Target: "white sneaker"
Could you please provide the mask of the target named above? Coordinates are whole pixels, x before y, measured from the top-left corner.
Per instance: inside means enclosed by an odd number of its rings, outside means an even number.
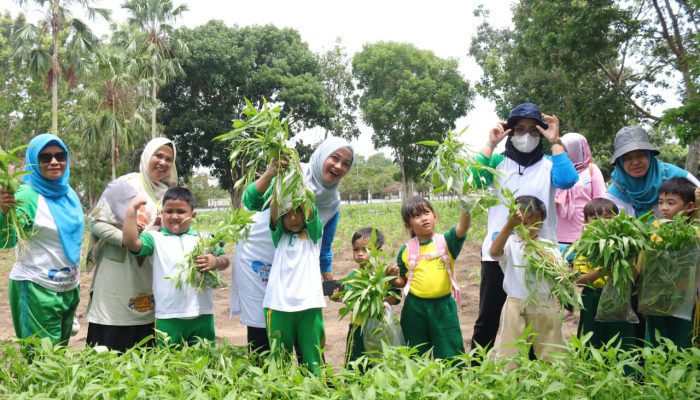
[[[71,335],[72,336],[73,336],[77,335],[80,329],[80,325],[78,319],[76,318],[75,317],[72,324]]]

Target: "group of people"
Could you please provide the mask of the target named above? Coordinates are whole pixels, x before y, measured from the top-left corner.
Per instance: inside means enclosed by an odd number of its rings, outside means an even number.
[[[471,346],[495,347],[494,355],[510,356],[518,349],[512,345],[530,327],[535,334],[531,340],[536,357],[546,358],[562,344],[561,318],[556,304],[538,303],[536,311],[524,303],[530,294],[524,273],[524,231],[533,239],[558,243],[562,251],[552,255],[560,258],[592,219],[612,217],[619,209],[637,217],[651,210],[664,219],[674,216],[665,203],[659,208],[659,193],[679,197],[687,207],[675,211],[694,215],[696,178],[687,171],[656,159],[659,152],[641,127],[625,127],[616,134],[612,183],[607,189],[600,169],[595,165],[585,136],[572,132],[560,137],[558,118],[542,114],[534,104],[526,103],[514,107],[507,120],[496,123],[476,160],[499,173],[481,173],[486,185],[499,196],[504,191],[516,193],[519,210],[514,215],[504,203],[489,208],[487,233],[482,246],[479,309]],[[111,181],[89,215],[88,271],[94,268],[87,309],[87,343],[124,351],[138,344],[154,345],[154,329],[161,331],[157,342],[190,343],[199,338],[215,342],[212,292],[188,287],[177,288],[173,279],[178,263],[196,245],[199,234],[189,226],[195,213],[195,198],[189,190],[177,186],[176,148],[166,137],[151,140],[143,150],[138,171]],[[244,191],[243,204],[255,213],[248,237],[235,247],[232,262],[221,249],[195,259],[195,267],[201,272],[232,267],[231,314],[239,314],[251,349],[260,351],[295,350],[312,372],[319,373],[325,334],[321,309],[326,306],[322,282],[332,280],[332,245],[340,215],[339,184],[353,166],[354,150],[347,140],[331,137],[321,143],[303,168],[305,186],[315,194],[315,204],[295,207],[268,201],[277,169],[272,166]],[[31,140],[26,152],[26,175],[18,193],[0,192],[0,242],[5,248],[16,247],[17,257],[10,275],[9,293],[13,323],[18,337],[47,336],[55,343],[68,343],[79,298],[79,268],[85,220],[78,196],[69,185],[69,150],[57,135],[41,134]],[[443,359],[465,352],[458,317],[460,290],[453,263],[460,253],[471,222],[469,198],[462,199],[460,217],[453,228],[441,234],[435,232],[437,215],[431,203],[421,197],[406,197],[401,214],[411,239],[400,248],[395,265],[387,269],[393,287],[402,293],[401,329],[408,345]],[[595,344],[602,344],[616,334],[623,339],[642,336],[638,327],[598,322],[590,315],[606,279],[581,256],[570,260],[580,273],[578,282],[585,287],[579,334],[593,332]],[[367,247],[372,239],[380,249],[384,238],[375,228],[360,229],[352,238],[353,258],[361,269],[367,262]],[[670,334],[679,327],[692,338],[692,324],[676,321],[658,322],[647,327],[646,340],[660,327]],[[6,218],[13,207],[23,229],[33,234],[22,244]],[[356,329],[355,334],[351,360],[362,355],[362,336]],[[498,154],[493,151],[505,139],[505,152]],[[387,293],[387,303],[396,304],[396,296]],[[551,146],[551,156],[544,153],[544,140]],[[521,223],[528,229],[515,232]],[[547,291],[546,284],[535,290]]]

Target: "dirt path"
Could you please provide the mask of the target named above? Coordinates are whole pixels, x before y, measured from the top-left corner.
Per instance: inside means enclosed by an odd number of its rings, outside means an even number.
[[[457,277],[462,287],[462,303],[459,308],[461,326],[466,348],[469,349],[474,324],[478,311],[480,247],[475,243],[467,242],[456,264],[458,273]],[[327,339],[326,344],[326,360],[335,366],[342,365],[348,326],[348,321],[338,319],[339,303],[330,302],[324,312],[325,326]],[[217,337],[234,345],[245,345],[246,329],[239,322],[238,318],[229,319],[229,289],[225,288],[215,291],[215,318]],[[77,347],[85,345],[87,329],[86,310],[88,292],[92,275],[83,273],[81,287],[81,301],[77,314],[81,327],[80,332],[70,340],[70,344]],[[0,285],[0,339],[6,339],[14,335],[7,296],[8,284]],[[345,277],[355,266],[350,251],[334,255],[334,271],[337,278]],[[565,339],[576,333],[576,322],[565,321],[564,326]],[[13,252],[1,252],[0,257],[0,265],[11,265],[14,258]],[[230,269],[223,272],[226,282],[230,282]],[[9,276],[9,268],[5,271],[0,271],[5,276]],[[400,304],[395,311],[400,312]]]

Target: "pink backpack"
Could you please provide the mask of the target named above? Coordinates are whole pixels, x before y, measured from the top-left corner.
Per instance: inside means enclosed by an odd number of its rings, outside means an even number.
[[[452,288],[452,294],[458,305],[461,301],[461,292],[456,280],[451,263],[445,239],[442,234],[435,234],[432,239],[437,251],[425,254],[420,254],[420,244],[415,237],[406,244],[406,248],[408,261],[408,272],[406,284],[402,291],[402,295],[404,299],[409,292],[411,286],[415,267],[420,260],[431,260],[439,257],[445,264]]]

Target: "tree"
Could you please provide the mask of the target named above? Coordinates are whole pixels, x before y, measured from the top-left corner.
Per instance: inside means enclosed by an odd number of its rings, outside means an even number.
[[[301,40],[298,32],[292,29],[280,29],[270,25],[239,28],[225,26],[221,21],[210,21],[205,25],[192,29],[183,28],[180,32],[182,39],[191,51],[191,55],[183,62],[184,76],[175,79],[161,90],[160,97],[163,105],[162,118],[166,135],[174,140],[177,146],[179,171],[190,171],[194,166],[211,167],[222,188],[229,191],[234,205],[239,204],[239,195],[233,191],[233,184],[240,171],[233,169],[226,150],[219,142],[212,142],[213,138],[230,130],[232,119],[237,118],[244,106],[244,97],[248,98],[256,105],[260,105],[264,97],[270,103],[282,104],[284,114],[291,114],[290,133],[295,133],[312,126],[324,126],[332,112],[326,102],[326,95],[318,75],[319,69],[317,58]]]
[[[186,57],[188,53],[187,46],[179,39],[173,35],[173,28],[169,23],[176,20],[188,9],[186,5],[173,6],[173,2],[169,0],[128,0],[122,7],[130,11],[129,23],[140,28],[138,34],[134,36],[133,43],[136,48],[135,54],[145,55],[145,62],[142,70],[143,76],[147,78],[150,95],[151,129],[151,138],[157,137],[157,112],[158,106],[157,97],[160,86],[183,73],[178,57]]]
[[[442,140],[450,129],[454,129],[456,119],[465,115],[472,106],[473,91],[458,71],[458,62],[453,59],[444,60],[425,50],[420,50],[410,44],[390,42],[380,42],[365,45],[362,51],[354,56],[352,63],[354,75],[358,81],[358,87],[361,91],[360,104],[363,119],[374,131],[372,141],[375,148],[390,147],[400,168],[404,193],[409,194],[413,192],[413,181],[430,159],[432,149],[414,144],[423,140]]]
[[[22,29],[17,31],[15,41],[16,55],[26,61],[33,76],[45,76],[45,86],[51,90],[51,132],[58,135],[58,84],[61,73],[65,76],[69,88],[75,87],[77,76],[83,66],[84,60],[94,49],[97,39],[85,22],[73,16],[67,6],[73,3],[77,3],[84,7],[92,20],[98,14],[109,21],[110,11],[105,9],[92,7],[92,0],[35,0],[32,2],[42,7],[48,7],[45,11],[46,19],[41,27],[28,22]],[[42,34],[48,29],[52,35],[48,49]],[[66,49],[66,58],[59,58],[60,49]],[[65,37],[59,38],[59,34],[65,27]],[[29,0],[17,0],[21,4],[29,3]]]
[[[335,136],[343,137],[347,139],[357,138],[360,133],[357,123],[355,114],[358,108],[358,97],[353,80],[350,62],[343,48],[339,44],[319,57],[320,77],[325,88],[328,106],[333,110],[334,114],[329,117],[328,127],[325,132],[325,139],[329,133]]]

